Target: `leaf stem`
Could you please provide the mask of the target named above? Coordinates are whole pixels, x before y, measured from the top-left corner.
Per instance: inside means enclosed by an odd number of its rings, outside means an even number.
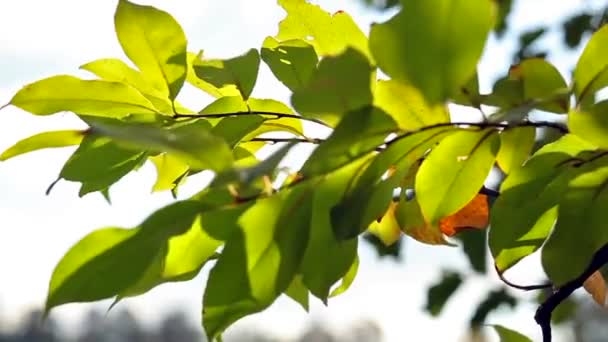
[[[501,272],[495,264],[495,268],[496,272],[500,280],[504,283],[510,287],[521,290],[526,291],[538,290],[550,288],[554,285],[553,284],[549,282],[541,284],[531,285],[522,285],[516,284],[511,282],[505,278],[502,271]]]

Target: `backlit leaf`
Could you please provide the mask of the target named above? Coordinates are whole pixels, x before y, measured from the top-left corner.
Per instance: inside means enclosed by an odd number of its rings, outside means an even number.
[[[579,276],[588,266],[594,254],[608,242],[608,232],[604,229],[608,207],[608,192],[605,186],[608,182],[608,163],[606,158],[598,157],[592,162],[588,162],[579,167],[579,174],[570,180],[567,190],[559,202],[557,222],[542,248],[541,257],[543,268],[553,283],[557,286],[561,286]]]
[[[494,325],[491,327],[493,327],[499,336],[501,342],[531,342],[533,341],[524,335],[518,332],[504,327],[499,325]]]
[[[356,50],[348,48],[344,53],[337,56],[326,57],[320,62],[319,66],[305,86],[295,91],[291,99],[294,108],[304,116],[318,118],[333,126],[339,121],[344,113],[372,104],[373,100],[370,85],[372,78],[372,69],[367,59]]]
[[[164,153],[156,156],[149,157],[149,159],[155,166],[157,174],[157,179],[152,190],[154,192],[175,189],[177,185],[176,182],[189,170],[189,166],[180,159],[169,154]]]
[[[353,283],[358,271],[359,265],[359,259],[356,255],[353,263],[344,276],[339,286],[332,290],[330,297],[334,297],[339,295],[345,292]]]
[[[243,99],[249,98],[257,80],[260,58],[258,51],[254,49],[250,49],[246,54],[229,59],[222,60],[218,59],[208,59],[210,60],[196,59],[193,62],[193,68],[197,77],[209,83],[218,88],[234,85],[239,91]]]
[[[500,137],[501,144],[500,149],[497,155],[497,162],[502,171],[506,174],[510,173],[515,169],[520,168],[528,158],[534,146],[536,131],[534,127],[519,127],[501,132]]]
[[[303,280],[301,275],[296,275],[293,279],[291,283],[285,292],[286,295],[302,306],[303,309],[308,312],[309,308],[309,291],[304,284]]]
[[[603,276],[600,271],[595,271],[590,277],[585,280],[583,284],[583,288],[590,294],[595,302],[602,307],[607,307],[606,297],[607,289],[605,280]]]
[[[443,218],[439,222],[439,228],[442,233],[448,236],[452,236],[463,230],[472,228],[479,229],[485,229],[489,223],[489,208],[487,195],[477,194],[469,203],[455,213]]]
[[[372,222],[367,231],[378,237],[386,246],[390,246],[399,240],[401,236],[401,229],[396,217],[395,212],[397,207],[397,203],[391,202],[385,214],[380,218],[376,221]]]
[[[180,158],[194,169],[209,169],[217,171],[225,169],[232,165],[232,153],[225,140],[213,134],[207,122],[199,120],[192,123],[167,129],[162,128],[151,125],[127,124],[112,122],[92,122],[91,134],[107,136],[128,146],[143,149],[159,152],[168,152]]]
[[[455,93],[474,75],[476,66],[482,52],[487,36],[493,25],[494,5],[490,0],[433,0],[429,1],[403,0],[401,11],[387,22],[372,26],[370,37],[370,49],[380,68],[387,74],[395,79],[408,82],[420,90],[429,103],[433,104],[444,101]]]
[[[175,203],[156,212],[135,229],[107,228],[94,231],[75,244],[63,257],[54,270],[51,280],[45,308],[47,312],[54,307],[66,303],[100,300],[114,296],[136,283],[153,261],[158,252],[162,249],[169,237],[180,234],[190,228],[196,213],[201,209],[201,204],[193,201],[184,201]]]
[[[318,58],[313,47],[308,43],[300,39],[296,39],[279,42],[271,37],[267,37],[262,45],[261,56],[264,61],[270,68],[274,75],[291,90],[293,91],[306,85],[317,65]]]
[[[374,151],[375,148],[383,144],[389,133],[397,129],[396,125],[393,119],[381,110],[370,106],[351,111],[345,114],[343,119],[338,125],[327,140],[318,146],[317,148],[307,160],[300,172],[306,177],[318,175],[334,170],[344,165],[357,158],[361,157]]]
[[[504,271],[511,267],[523,258],[537,250],[543,243],[555,221],[557,212],[554,208],[565,190],[569,180],[578,171],[566,162],[586,149],[596,148],[574,135],[566,135],[559,140],[542,148],[521,168],[514,170],[503,182],[500,190],[501,194],[493,205],[492,210],[489,238],[489,246],[499,271]]]
[[[82,196],[90,192],[104,190],[116,182],[143,162],[146,156],[144,152],[135,150],[122,148],[107,138],[103,137],[86,136],[79,147],[72,155],[61,170],[60,177],[67,180],[81,182],[82,184],[79,195]]]
[[[297,39],[304,40],[313,45],[317,54],[321,56],[336,55],[341,53],[348,48],[354,48],[369,58],[371,58],[368,48],[367,38],[349,15],[343,11],[339,11],[333,14],[329,14],[316,5],[311,4],[304,0],[279,0],[279,5],[284,8],[287,13],[287,17],[279,23],[279,31],[276,38],[282,41]]]
[[[357,160],[325,176],[315,187],[313,198],[310,234],[307,248],[302,261],[301,270],[304,282],[313,295],[325,302],[329,296],[331,287],[347,273],[357,255],[358,239],[352,239],[341,241],[336,238],[333,232],[330,212],[332,207],[339,203],[350,182],[365,161]]]
[[[544,60],[539,58],[531,58],[523,61],[517,65],[510,68],[509,77],[522,83],[524,100],[529,101],[542,100],[540,104],[536,107],[541,110],[557,113],[566,113],[569,108],[569,92],[567,83],[556,67]]]
[[[185,35],[181,27],[170,14],[150,6],[137,5],[126,0],[120,0],[115,14],[115,29],[120,43],[124,52],[150,82],[160,91],[172,100],[177,96],[186,78],[187,68],[186,54],[187,44]]]
[[[220,98],[224,96],[240,96],[240,93],[235,84],[229,84],[219,87],[217,87],[210,83],[198,77],[197,76],[193,66],[197,60],[203,60],[203,51],[201,51],[197,54],[190,52],[187,53],[187,66],[188,68],[186,81],[195,87],[216,98]]]
[[[421,166],[416,178],[415,191],[425,219],[432,224],[437,224],[439,220],[456,212],[462,208],[474,198],[483,184],[493,166],[500,143],[498,135],[493,130],[467,131],[456,132],[442,140],[439,145],[432,150]]]
[[[280,193],[266,199],[259,200],[238,219],[239,229],[235,231],[227,242],[215,266],[210,273],[203,301],[203,324],[209,339],[213,339],[231,324],[242,317],[265,309],[289,286],[296,274],[305,250],[310,227],[311,191],[304,186],[287,192]],[[266,224],[259,224],[261,219]]]
[[[3,161],[19,155],[42,149],[70,146],[79,144],[83,138],[83,132],[78,130],[65,130],[61,131],[53,131],[40,133],[21,140],[0,154],[0,161]]]
[[[397,206],[395,215],[400,226],[404,233],[420,242],[432,245],[448,245],[448,243],[437,225],[433,225],[427,222],[424,218],[417,200],[415,198],[408,201],[402,199]]]
[[[61,75],[47,78],[28,85],[19,90],[11,100],[11,104],[36,115],[48,115],[63,111],[70,111],[76,113],[96,116],[120,118],[132,113],[157,113],[151,102],[135,89],[122,83],[97,80],[83,80],[69,75]]]
[[[164,113],[171,113],[173,109],[170,101],[167,95],[162,90],[155,88],[152,83],[145,79],[141,72],[132,68],[120,59],[109,58],[95,60],[79,67],[82,69],[91,72],[105,81],[118,82],[124,83],[133,87],[139,91],[160,111]]]
[[[608,100],[604,100],[586,108],[583,110],[572,110],[568,116],[568,126],[571,132],[584,139],[602,148],[608,148]]]
[[[608,61],[604,57],[608,52],[608,25],[605,25],[595,32],[587,44],[578,61],[573,74],[574,86],[574,92],[579,103],[585,102],[586,98],[590,96],[592,100],[594,93],[608,85]]]
[[[401,129],[408,130],[412,130],[438,123],[449,121],[449,115],[444,105],[429,105],[421,94],[419,90],[411,86],[395,80],[380,80],[376,85],[374,92],[374,105],[388,113],[398,124]]]

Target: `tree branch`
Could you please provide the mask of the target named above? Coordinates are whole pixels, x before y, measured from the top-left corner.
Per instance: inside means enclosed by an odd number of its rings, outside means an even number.
[[[522,127],[549,128],[554,129],[564,134],[570,133],[567,127],[561,124],[555,122],[545,121],[532,122],[530,121],[523,121],[521,122],[513,123],[491,122],[444,122],[422,127],[416,130],[408,131],[403,134],[398,136],[387,142],[387,146],[399,140],[412,135],[425,131],[437,128],[446,127],[458,127],[462,128],[467,127],[472,127],[481,129],[488,128],[495,128],[503,130],[507,130]]]
[[[551,317],[553,312],[557,306],[571,295],[574,291],[582,286],[586,279],[587,279],[596,271],[608,262],[608,244],[606,244],[595,253],[587,269],[579,276],[573,280],[558,288],[539,306],[534,317],[536,322],[540,325],[543,335],[543,342],[551,342],[552,338],[551,329]]]
[[[216,113],[206,114],[202,113],[192,114],[176,113],[172,118],[220,118],[236,116],[243,115],[241,116],[251,115],[255,115],[272,116],[276,119],[285,118],[291,118],[315,123],[329,128],[333,128],[324,122],[318,119],[305,117],[295,114],[277,112],[267,111],[237,111],[239,112]]]

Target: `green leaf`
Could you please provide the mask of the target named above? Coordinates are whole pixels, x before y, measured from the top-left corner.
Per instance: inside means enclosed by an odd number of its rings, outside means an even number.
[[[289,286],[296,274],[305,250],[309,234],[312,192],[309,187],[300,187],[274,195],[266,199],[259,200],[238,219],[239,229],[235,231],[227,242],[219,259],[210,273],[203,301],[203,325],[210,340],[223,332],[230,324],[247,315],[265,309]]]
[[[372,79],[372,69],[367,59],[356,50],[350,48],[340,55],[324,58],[319,64],[318,68],[304,87],[297,90],[293,93],[291,100],[294,108],[304,116],[318,118],[333,126],[339,121],[344,113],[363,107],[372,103],[373,99],[370,87],[370,83]]]
[[[455,131],[450,127],[441,127],[436,129],[432,129],[405,135],[401,138],[396,140],[369,162],[368,166],[360,171],[360,176],[353,179],[352,184],[344,195],[342,201],[333,208],[331,214],[334,233],[339,240],[349,239],[354,237],[368,228],[369,224],[385,213],[392,198],[393,191],[399,184],[414,163],[425,154],[425,152],[444,136]],[[388,178],[382,177],[392,166],[394,173]]]
[[[162,283],[191,280],[197,275],[208,260],[215,254],[217,249],[222,245],[223,241],[218,240],[209,235],[206,225],[214,222],[207,219],[223,209],[219,206],[231,204],[233,200],[227,191],[210,190],[204,192],[199,200],[201,203],[200,208],[193,207],[191,211],[189,207],[179,212],[180,218],[186,220],[194,215],[191,226],[186,230],[169,238],[156,256],[155,260],[148,268],[144,274],[137,282],[120,292],[118,300],[124,297],[134,296],[144,293]],[[241,212],[233,210],[224,212],[224,214],[232,215],[232,219],[236,220]],[[224,225],[224,229],[229,228]]]
[[[279,31],[276,38],[281,41],[296,39],[304,40],[313,45],[318,55],[323,56],[338,55],[348,48],[354,48],[364,55],[372,62],[371,55],[369,51],[367,38],[363,32],[348,14],[342,11],[339,11],[331,15],[320,8],[319,6],[311,4],[304,0],[279,0],[279,4],[287,13],[286,18],[279,23]]]
[[[302,39],[296,39],[280,42],[271,37],[267,37],[264,41],[261,52],[261,56],[264,61],[270,68],[274,75],[291,90],[294,91],[306,85],[317,65],[318,58],[313,47]]]
[[[419,90],[411,86],[395,80],[379,80],[374,91],[374,105],[388,113],[398,124],[401,129],[408,130],[412,130],[442,122],[449,122],[449,115],[447,109],[444,105],[429,105],[421,94]]]
[[[202,79],[197,77],[193,66],[197,60],[203,60],[203,52],[202,50],[197,54],[189,52],[187,54],[187,62],[188,66],[187,77],[186,79],[188,83],[200,89],[206,93],[216,98],[220,98],[226,96],[240,96],[240,93],[235,84],[231,84],[225,85],[221,87],[217,87],[210,83]]]
[[[408,82],[420,90],[429,103],[433,104],[443,102],[451,96],[474,75],[476,66],[482,52],[487,36],[493,25],[494,6],[492,2],[487,0],[432,0],[428,1],[402,0],[402,11],[385,23],[372,26],[370,37],[370,49],[380,68],[387,74],[395,79]]]
[[[577,171],[566,162],[581,152],[595,147],[574,135],[570,134],[553,143],[546,145],[534,154],[522,168],[516,169],[508,176],[502,184],[500,190],[501,194],[493,205],[490,219],[489,246],[495,260],[495,264],[499,271],[504,271],[516,264],[521,259],[537,250],[545,240],[555,222],[556,212],[554,208],[565,190],[569,180]]]
[[[608,148],[608,100],[604,100],[586,108],[583,110],[572,110],[568,116],[568,127],[572,133],[602,148]]]
[[[152,125],[119,123],[121,122],[99,121],[91,122],[90,132],[95,135],[107,136],[130,147],[144,149],[159,152],[168,152],[180,158],[193,169],[210,169],[216,171],[224,170],[232,165],[232,152],[224,139],[215,135],[211,131],[208,123],[203,120],[199,120],[191,123],[166,129]]]
[[[605,25],[594,33],[585,48],[578,61],[573,74],[574,88],[574,93],[579,103],[584,103],[588,95],[592,101],[594,93],[608,85],[608,61],[604,58],[608,53],[608,25]]]
[[[168,190],[174,190],[177,186],[177,184],[184,174],[189,170],[189,166],[180,159],[170,154],[163,153],[156,156],[153,156],[148,158],[155,166],[157,173],[157,179],[152,190],[154,192]]]
[[[487,270],[487,234],[485,230],[478,230],[474,229],[472,230],[463,230],[456,235],[456,238],[462,241],[462,248],[473,270],[484,275]]]
[[[69,75],[60,75],[44,79],[28,85],[19,90],[11,100],[11,104],[36,115],[48,115],[63,111],[70,111],[75,113],[95,116],[119,118],[132,113],[157,113],[156,109],[148,99],[132,87],[121,83],[98,80],[83,80]]]
[[[287,132],[295,135],[305,137],[302,122],[299,118],[285,118],[287,117],[275,118],[266,118],[263,125],[248,135],[247,138],[252,138],[268,132]],[[291,108],[285,104],[276,100],[270,99],[263,99],[249,98],[247,103],[252,111],[266,112],[281,113],[294,115],[295,114]]]
[[[303,309],[308,312],[309,310],[309,292],[304,283],[301,275],[296,275],[293,279],[291,283],[285,292],[286,295],[302,306]]]
[[[104,137],[86,136],[79,147],[72,155],[63,167],[60,173],[60,177],[67,180],[81,182],[82,184],[79,195],[83,196],[88,193],[106,189],[142,163],[147,155],[143,152],[120,147],[109,139]]]
[[[77,145],[83,140],[83,132],[78,130],[63,130],[61,131],[53,131],[40,133],[21,140],[0,154],[0,161],[4,161],[19,155],[47,148],[53,148]]]
[[[521,81],[523,88],[523,99],[526,101],[539,101],[539,104],[535,107],[541,110],[557,113],[566,113],[569,108],[569,91],[567,83],[556,67],[543,59],[537,58],[531,58],[523,61],[509,70],[509,78],[516,80]]]
[[[436,284],[429,288],[427,294],[427,302],[425,308],[425,310],[433,316],[438,316],[447,302],[454,293],[459,288],[462,283],[462,278],[460,274],[456,272],[444,271],[441,280]]]
[[[132,3],[126,0],[120,0],[115,13],[115,29],[120,43],[124,52],[139,69],[145,77],[157,89],[172,100],[176,98],[186,78],[187,70],[186,52],[187,44],[185,35],[181,27],[170,14],[150,6],[143,6]]]
[[[359,264],[359,258],[355,257],[354,261],[349,269],[342,279],[340,285],[332,290],[330,297],[334,297],[340,295],[349,289],[353,282],[358,272]]]
[[[261,126],[265,121],[263,117],[259,115],[235,115],[237,116],[227,117],[222,119],[213,127],[211,132],[215,135],[224,138],[230,147],[234,148],[243,138]]]
[[[218,59],[203,60],[197,59],[193,61],[193,68],[197,77],[211,84],[216,87],[221,88],[226,86],[233,85],[238,89],[243,99],[248,99],[256,83],[260,61],[258,50],[252,49],[243,55],[234,58],[222,60]]]
[[[383,144],[388,134],[397,129],[396,124],[393,119],[381,110],[377,108],[369,106],[348,112],[344,115],[344,119],[341,121],[327,140],[318,146],[303,166],[300,172],[305,177],[310,177],[323,174],[345,165],[353,160],[361,157],[374,151],[375,148]]]
[[[357,160],[329,174],[314,185],[315,191],[313,198],[310,234],[307,248],[302,262],[301,269],[304,283],[316,297],[326,302],[332,286],[347,273],[357,255],[357,239],[341,241],[336,238],[333,232],[330,214],[331,208],[340,202],[350,182],[365,161]]]
[[[91,233],[75,244],[63,257],[54,270],[51,279],[45,309],[48,313],[52,308],[65,303],[92,301],[108,298],[116,295],[136,283],[150,265],[171,236],[180,234],[190,228],[196,214],[201,208],[201,204],[194,201],[184,201],[175,203],[156,212],[147,219],[137,229],[107,228],[98,230]]]
[[[442,140],[438,146],[432,150],[423,162],[416,177],[415,190],[424,217],[430,224],[437,224],[440,219],[456,212],[472,200],[481,188],[493,165],[500,145],[499,136],[492,130],[485,130],[473,131],[465,130],[453,134]]]
[[[167,95],[160,90],[154,87],[152,83],[145,79],[142,73],[132,68],[119,59],[110,58],[99,59],[80,66],[80,69],[86,70],[106,81],[117,82],[123,83],[131,86],[139,91],[158,109],[164,113],[171,113],[173,110],[171,103]]]
[[[608,192],[606,188],[608,181],[608,161],[605,157],[605,151],[600,153],[581,166],[579,175],[570,180],[567,191],[560,200],[558,210],[557,222],[552,232],[543,246],[541,257],[543,268],[553,283],[559,287],[579,276],[588,266],[595,253],[608,242],[608,232],[604,229],[608,207]]]
[[[478,329],[486,320],[486,319],[491,312],[498,309],[504,305],[508,305],[511,309],[517,305],[517,299],[510,295],[504,287],[499,288],[499,289],[488,292],[486,298],[479,304],[470,320],[470,327],[473,329]]]
[[[501,342],[531,342],[533,341],[524,335],[518,332],[499,325],[494,325],[491,327],[493,327],[499,336]]]
[[[500,149],[496,158],[498,164],[503,172],[507,174],[511,173],[515,169],[520,168],[528,158],[534,146],[536,131],[534,127],[519,127],[517,128],[507,130],[500,133]]]

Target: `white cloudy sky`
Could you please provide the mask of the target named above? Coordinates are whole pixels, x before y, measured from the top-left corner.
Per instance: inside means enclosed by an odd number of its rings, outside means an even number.
[[[64,160],[69,156],[71,148],[36,153],[0,163],[0,319],[15,322],[25,310],[42,305],[53,266],[71,245],[92,229],[108,225],[134,226],[152,211],[172,200],[168,194],[149,194],[155,175],[150,166],[127,177],[112,189],[114,205],[110,206],[97,194],[77,198],[78,185],[60,182],[49,197],[43,191],[56,177]],[[405,251],[406,264],[386,260],[379,261],[368,248],[361,248],[362,264],[356,283],[345,295],[330,301],[328,309],[315,300],[310,317],[289,300],[281,299],[266,312],[242,320],[236,327],[261,326],[271,328],[276,334],[287,337],[295,335],[313,319],[339,328],[357,319],[373,319],[383,328],[386,341],[402,341],[408,338],[451,341],[464,334],[464,328],[479,294],[496,283],[492,274],[486,278],[478,277],[468,283],[448,305],[440,319],[434,319],[421,311],[425,301],[425,288],[439,277],[442,267],[468,268],[466,261],[457,249],[428,247],[408,240]],[[61,73],[77,73],[78,65],[102,57],[123,57],[113,32],[113,12],[117,1],[97,0],[22,0],[0,2],[0,102],[5,104],[20,86],[40,78]],[[205,49],[207,56],[227,57],[239,54],[251,47],[258,47],[266,36],[276,33],[276,25],[284,14],[273,0],[178,0],[172,1],[142,0],[141,3],[155,5],[173,14],[183,26],[188,36],[191,50]],[[165,285],[139,298],[123,302],[151,322],[171,308],[181,308],[198,318],[205,274],[188,283]],[[81,127],[69,113],[48,117],[35,117],[10,107],[0,112],[0,152],[19,139],[44,130]],[[529,22],[550,23],[582,4],[583,0],[561,0],[558,6],[551,0],[526,0],[525,10],[517,9],[513,22],[517,28],[529,27]],[[532,319],[534,307],[522,306],[514,315],[508,312],[491,316],[492,323],[504,323],[538,339],[538,330]],[[373,20],[380,20],[377,14],[363,10],[352,0],[318,0],[328,11],[347,10],[365,29]],[[509,65],[508,49],[513,46],[499,46],[493,42],[480,68],[480,75],[494,75]],[[265,69],[253,96],[286,99],[287,94]],[[93,304],[77,304],[60,307],[53,313],[59,317],[72,318],[89,309]],[[525,273],[520,272],[513,277],[523,281],[534,281],[539,266],[531,260]],[[195,107],[204,105],[209,99],[188,91],[182,101]],[[566,75],[572,60],[569,56],[560,56],[554,60]],[[491,85],[489,76],[481,81],[485,89]],[[191,193],[202,180],[194,180],[189,188]],[[109,302],[94,304],[106,309]]]

